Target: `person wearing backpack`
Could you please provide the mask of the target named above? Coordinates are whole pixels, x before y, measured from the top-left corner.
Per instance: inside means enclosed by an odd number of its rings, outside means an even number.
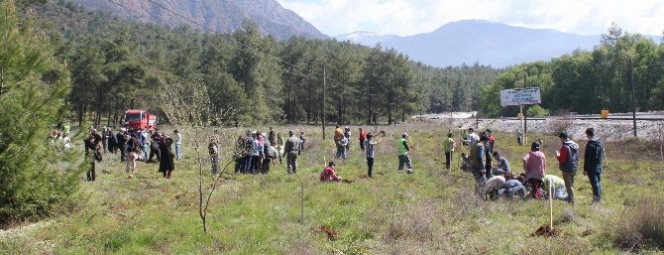
[[[568,138],[568,134],[564,131],[559,134],[559,138],[562,140],[562,145],[559,151],[556,151],[556,156],[559,163],[559,168],[562,172],[563,178],[568,196],[567,195],[566,201],[571,204],[575,204],[574,187],[574,178],[577,171],[579,158],[578,152],[579,146],[575,142]]]
[[[603,149],[603,144],[601,140],[594,138],[595,133],[593,128],[588,128],[585,132],[588,139],[585,151],[584,158],[584,175],[587,175],[590,183],[592,187],[593,197],[592,205],[601,201],[601,187],[600,183],[602,171]]]

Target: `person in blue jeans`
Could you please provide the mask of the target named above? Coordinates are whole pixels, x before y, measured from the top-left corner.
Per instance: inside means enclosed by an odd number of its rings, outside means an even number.
[[[603,144],[600,140],[595,138],[595,131],[593,128],[589,128],[585,131],[588,141],[585,149],[584,160],[584,175],[587,175],[590,183],[592,187],[593,197],[592,204],[601,202],[601,187],[600,183],[602,171],[603,149]]]

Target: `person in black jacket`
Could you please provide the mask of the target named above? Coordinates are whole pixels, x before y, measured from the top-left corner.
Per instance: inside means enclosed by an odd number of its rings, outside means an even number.
[[[174,161],[175,155],[172,151],[171,146],[173,143],[173,138],[168,138],[163,134],[160,139],[161,139],[159,143],[159,148],[161,156],[159,166],[159,170],[163,175],[163,177],[170,179],[172,171],[174,170]]]
[[[588,141],[585,149],[584,160],[584,175],[587,175],[590,183],[592,187],[593,197],[592,204],[601,202],[601,187],[600,183],[602,171],[603,149],[603,144],[601,140],[595,138],[595,133],[593,128],[589,128],[585,131]]]
[[[116,145],[117,147],[120,151],[120,156],[121,162],[125,162],[126,152],[126,148],[127,140],[125,137],[125,133],[127,132],[121,131],[116,134],[116,139],[117,143]]]
[[[101,157],[100,147],[99,146],[98,141],[94,135],[90,135],[89,138],[84,141],[85,151],[86,160],[90,160],[91,164],[90,168],[86,174],[87,180],[90,181],[95,181],[96,177],[95,167],[95,163],[102,160]]]

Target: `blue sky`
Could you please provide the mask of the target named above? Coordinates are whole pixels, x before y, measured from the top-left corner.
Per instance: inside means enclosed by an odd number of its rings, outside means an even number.
[[[600,34],[606,32],[613,21],[627,32],[654,35],[661,35],[664,30],[664,0],[494,0],[276,0],[284,7],[293,10],[324,33],[333,36],[358,31],[368,31],[382,34],[411,35],[430,32],[447,23],[460,20],[479,19],[532,28],[549,28],[576,34]]]

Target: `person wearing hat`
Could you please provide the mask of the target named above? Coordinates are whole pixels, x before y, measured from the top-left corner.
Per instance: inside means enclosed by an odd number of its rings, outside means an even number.
[[[342,180],[336,173],[334,167],[335,167],[335,163],[331,161],[328,164],[321,173],[320,176],[320,181],[323,182],[339,182]]]
[[[523,159],[523,168],[526,174],[525,178],[528,185],[530,186],[531,190],[530,197],[536,199],[543,199],[544,197],[542,189],[543,187],[543,178],[546,173],[546,159],[544,154],[540,150],[540,144],[534,141],[531,145],[531,150]]]
[[[410,150],[407,139],[410,136],[406,133],[402,133],[402,137],[397,143],[397,148],[398,156],[399,160],[398,171],[401,172],[403,171],[404,163],[407,167],[407,171],[408,175],[413,173],[412,167],[411,160],[408,154]]]
[[[294,132],[291,130],[288,132],[289,136],[285,144],[285,152],[287,155],[287,168],[288,174],[293,174],[297,173],[297,157],[301,154],[300,147],[300,139],[295,136]]]
[[[600,183],[602,171],[603,151],[603,144],[601,140],[595,138],[595,133],[594,128],[589,128],[585,131],[588,141],[585,149],[584,160],[584,175],[588,176],[590,183],[592,187],[593,197],[592,204],[601,202],[601,187]]]
[[[374,146],[380,143],[382,141],[381,140],[374,142],[373,138],[373,134],[369,133],[366,136],[367,140],[364,141],[365,145],[364,146],[366,149],[366,153],[368,169],[368,177],[372,177],[372,173],[373,169],[375,155],[374,150]]]
[[[365,142],[367,139],[367,133],[361,128],[359,128],[359,144],[362,152],[365,148]]]
[[[337,141],[342,135],[343,137],[343,132],[341,128],[339,127],[341,126],[336,125],[335,128],[334,137],[334,141]]]
[[[453,152],[456,146],[456,144],[453,138],[453,134],[451,133],[452,132],[448,133],[447,138],[444,140],[443,145],[446,161],[445,165],[447,170],[450,170],[452,162]]]
[[[563,179],[565,184],[567,195],[566,201],[569,203],[574,204],[575,200],[574,191],[574,178],[577,171],[579,159],[578,151],[580,146],[570,139],[569,138],[567,133],[563,131],[559,135],[560,140],[561,138],[562,145],[559,151],[556,151],[556,157],[559,163],[559,168],[562,172]]]

